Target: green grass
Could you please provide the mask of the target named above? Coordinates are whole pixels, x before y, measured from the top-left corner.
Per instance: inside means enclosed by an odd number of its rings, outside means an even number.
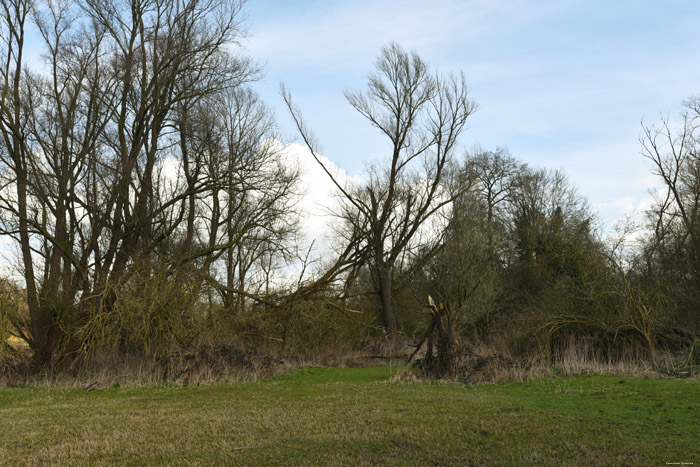
[[[700,466],[700,382],[605,376],[580,376],[513,384],[466,386],[457,384],[389,382],[398,370],[389,366],[359,369],[302,368],[286,376],[259,382],[197,387],[114,388],[96,392],[40,388],[12,388],[0,390],[0,464],[117,464],[136,465],[177,463],[211,465],[239,464],[341,464],[467,465],[472,464],[664,465],[668,462],[692,462]]]

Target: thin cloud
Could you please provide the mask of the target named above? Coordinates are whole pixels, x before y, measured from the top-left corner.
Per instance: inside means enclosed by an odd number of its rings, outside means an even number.
[[[457,44],[498,33],[500,27],[497,18],[513,18],[520,22],[549,11],[541,6],[533,8],[526,2],[510,0],[490,1],[444,1],[437,4],[429,4],[422,1],[406,1],[386,0],[382,1],[344,3],[300,13],[294,18],[279,19],[253,26],[250,50],[253,55],[261,55],[277,65],[288,66],[355,69],[364,68],[379,47],[390,41],[396,41],[410,48],[417,48],[424,52],[443,49],[444,45],[451,42]]]

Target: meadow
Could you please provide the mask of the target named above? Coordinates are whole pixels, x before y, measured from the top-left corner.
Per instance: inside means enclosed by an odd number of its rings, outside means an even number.
[[[299,368],[285,375],[253,382],[199,386],[176,386],[112,387],[102,390],[64,389],[53,387],[17,387],[0,389],[0,464],[93,465],[155,465],[183,463],[193,465],[362,465],[377,464],[420,465],[527,464],[602,465],[665,465],[672,462],[700,464],[700,381],[604,375],[568,376],[514,383],[470,385],[440,382],[417,382],[401,376],[401,367],[384,366],[363,368]]]

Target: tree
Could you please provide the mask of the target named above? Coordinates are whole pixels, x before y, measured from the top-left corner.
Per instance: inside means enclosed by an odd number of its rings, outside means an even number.
[[[459,138],[476,107],[469,97],[464,74],[444,76],[431,73],[425,62],[414,52],[407,52],[395,43],[382,48],[375,64],[375,71],[370,75],[366,92],[346,93],[348,102],[391,142],[391,150],[386,165],[373,167],[368,174],[369,181],[363,186],[344,187],[327,171],[341,193],[344,204],[339,216],[346,221],[348,237],[361,239],[365,262],[371,270],[375,292],[379,297],[385,329],[392,340],[396,337],[398,327],[394,303],[395,295],[407,286],[409,274],[400,269],[412,259],[412,270],[418,268],[439,250],[441,243],[438,238],[423,235],[421,249],[415,240],[424,233],[430,221],[454,199],[444,184]],[[302,136],[315,158],[320,163],[311,135],[305,128],[299,112],[292,104],[290,95],[285,92],[286,102]],[[422,258],[416,261],[416,254]]]
[[[1,159],[3,177],[2,184],[4,215],[10,212],[15,214],[12,224],[5,227],[3,233],[13,236],[20,245],[24,265],[23,273],[26,284],[27,298],[31,320],[31,331],[34,336],[46,338],[49,317],[40,308],[38,297],[29,229],[29,160],[31,153],[28,133],[26,128],[27,120],[24,103],[29,97],[26,81],[23,77],[24,57],[24,47],[28,16],[30,15],[32,4],[29,0],[3,0],[1,4],[0,19],[2,23],[0,33],[5,49],[0,66],[2,93],[0,103],[0,132],[2,136]]]
[[[297,230],[297,218],[295,206],[297,198],[298,171],[286,164],[280,153],[281,147],[274,138],[275,122],[270,112],[253,91],[246,87],[236,87],[216,94],[213,98],[204,100],[194,108],[180,108],[177,124],[182,157],[185,182],[189,186],[206,183],[208,187],[206,192],[191,196],[187,203],[185,225],[177,233],[181,240],[180,261],[190,261],[199,258],[211,284],[219,291],[225,304],[230,308],[237,307],[242,310],[246,295],[266,295],[265,269],[287,262],[293,257]]]
[[[224,0],[155,1],[87,0],[81,3],[2,0],[0,15],[5,52],[2,59],[2,100],[0,104],[0,148],[2,233],[16,240],[20,248],[31,324],[30,342],[37,365],[44,366],[80,347],[68,330],[116,301],[113,285],[125,282],[133,265],[154,260],[180,225],[189,202],[210,190],[212,184],[205,171],[168,191],[169,181],[164,169],[171,158],[184,159],[183,165],[197,162],[173,151],[173,128],[177,126],[177,109],[196,104],[212,94],[236,87],[258,75],[247,59],[233,55],[229,47],[239,35],[240,2]],[[37,26],[46,49],[46,73],[32,73],[23,62],[26,24],[31,18]],[[192,262],[201,256],[180,257]]]
[[[498,297],[504,286],[503,276],[507,266],[513,262],[511,241],[508,237],[512,221],[512,205],[518,179],[530,169],[510,155],[507,149],[499,148],[495,151],[476,150],[473,154],[468,154],[456,180],[458,185],[453,191],[460,194],[455,200],[444,240],[445,246],[429,264],[430,293],[436,300],[454,313],[454,326],[469,324],[464,329],[484,340],[491,330],[492,315],[496,308]]]
[[[642,280],[646,280],[651,284],[664,283],[678,308],[680,321],[684,327],[698,331],[697,304],[700,299],[700,105],[700,97],[696,96],[685,101],[685,108],[680,117],[680,129],[676,130],[667,117],[659,123],[644,127],[642,139],[642,155],[652,162],[653,172],[662,181],[664,189],[656,198],[656,203],[648,213],[651,235],[646,243],[644,254],[645,262]]]
[[[518,267],[521,283],[524,287],[523,291],[535,296],[559,278],[564,277],[575,279],[581,276],[587,248],[594,243],[591,227],[593,220],[585,201],[570,184],[565,174],[561,171],[539,170],[530,170],[520,175],[513,197],[513,236],[518,259]]]
[[[508,209],[518,178],[528,171],[527,166],[511,156],[507,149],[498,148],[494,151],[487,151],[479,150],[472,156],[468,157],[465,166],[466,178],[475,178],[476,186],[485,204],[486,212],[487,249],[491,256],[495,255],[496,242],[498,233],[504,234],[503,228],[508,222]]]

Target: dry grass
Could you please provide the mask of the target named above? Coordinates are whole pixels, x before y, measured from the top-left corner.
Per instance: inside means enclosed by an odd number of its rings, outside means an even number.
[[[643,358],[611,360],[605,360],[593,349],[579,342],[571,341],[568,345],[562,348],[554,359],[537,356],[526,358],[511,355],[506,348],[483,345],[475,347],[463,346],[456,357],[454,370],[441,376],[441,380],[475,384],[486,383],[506,383],[532,381],[562,376],[593,375],[606,375],[663,378],[676,378],[700,380],[700,366],[692,364],[687,355],[668,352],[657,352],[654,361]],[[424,373],[420,358],[409,368],[397,376],[396,381],[404,380],[409,381],[430,380],[431,376]]]
[[[571,341],[558,354],[553,365],[554,369],[561,374],[568,375],[593,374],[604,375],[623,375],[657,377],[690,377],[697,376],[700,369],[685,354],[668,351],[657,351],[653,359],[647,356],[613,360],[605,359],[599,355],[588,344],[575,341]]]
[[[24,352],[25,359],[16,359],[0,362],[0,386],[14,386],[51,387],[70,389],[106,389],[114,386],[127,387],[137,387],[164,384],[176,386],[195,386],[242,382],[253,382],[287,373],[296,368],[305,366],[346,367],[365,367],[378,364],[367,352],[342,352],[307,355],[285,354],[281,355],[268,351],[258,351],[241,346],[227,345],[204,346],[192,351],[184,352],[159,359],[113,355],[106,355],[75,366],[54,371],[36,371],[31,370],[30,353]]]

